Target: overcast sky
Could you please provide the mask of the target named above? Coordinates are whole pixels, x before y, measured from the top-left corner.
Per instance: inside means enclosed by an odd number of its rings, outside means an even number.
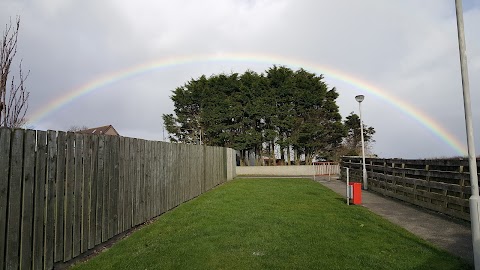
[[[121,135],[156,140],[163,140],[161,114],[173,112],[173,104],[169,97],[175,88],[200,75],[240,72],[250,69],[261,72],[274,64],[299,68],[298,64],[306,63],[305,69],[318,74],[326,73],[325,80],[332,87],[336,87],[340,95],[337,103],[344,118],[352,111],[359,112],[354,95],[362,94],[366,96],[362,106],[364,122],[376,129],[374,150],[380,157],[421,158],[459,156],[458,152],[428,127],[372,91],[348,82],[353,79],[375,87],[384,96],[393,97],[426,115],[465,145],[466,141],[454,0],[334,0],[206,0],[202,1],[186,0],[171,1],[143,0],[87,0],[79,1],[57,0],[0,0],[0,23],[5,25],[11,16],[20,15],[22,20],[18,56],[23,59],[23,65],[32,71],[26,85],[31,93],[28,117],[36,120],[29,126],[38,129],[66,130],[72,125],[84,125],[90,127],[112,124]],[[480,0],[464,0],[464,10],[477,155],[480,147]],[[50,102],[68,94],[86,84],[114,73],[152,62],[162,63],[167,58],[173,64],[114,81],[77,98],[39,119],[35,116],[49,106]],[[193,60],[179,62],[174,59]]]

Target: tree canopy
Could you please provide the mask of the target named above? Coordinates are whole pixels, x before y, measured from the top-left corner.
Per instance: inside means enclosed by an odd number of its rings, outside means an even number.
[[[353,156],[361,154],[361,138],[360,117],[352,111],[348,117],[347,115],[344,125],[347,131],[347,135],[344,140],[343,144],[344,148],[343,154],[347,155],[351,155]],[[370,148],[374,142],[373,135],[375,134],[375,130],[373,127],[363,124],[363,128],[365,147],[367,152],[372,149]]]
[[[282,66],[274,66],[259,74],[253,71],[247,71],[241,75],[237,73],[213,75],[209,77],[203,76],[189,81],[184,85],[175,89],[171,97],[175,108],[173,114],[163,114],[163,121],[171,141],[188,143],[230,147],[240,151],[243,160],[246,156],[254,154],[257,158],[268,157],[273,160],[280,156],[282,160],[299,162],[299,156],[304,155],[307,162],[314,156],[330,157],[341,145],[347,133],[347,128],[343,123],[336,101],[338,94],[334,87],[329,87],[323,80],[323,76],[314,74],[303,69],[295,70]]]

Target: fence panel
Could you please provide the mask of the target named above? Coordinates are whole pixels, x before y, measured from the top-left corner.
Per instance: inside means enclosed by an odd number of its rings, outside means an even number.
[[[370,189],[376,192],[417,205],[455,217],[467,220],[470,220],[468,198],[471,193],[469,183],[465,180],[470,176],[465,171],[465,167],[468,166],[468,161],[460,159],[430,160],[379,159],[373,158],[366,159],[367,175]],[[342,161],[342,166],[350,167],[351,177],[351,181],[361,182],[362,174],[362,163],[361,158],[355,157],[344,157]]]
[[[230,152],[223,148],[148,141],[129,138],[68,132],[42,131],[0,128],[0,269],[53,269],[55,263],[68,261],[121,233],[149,220],[193,198],[226,181],[228,176],[227,162]]]

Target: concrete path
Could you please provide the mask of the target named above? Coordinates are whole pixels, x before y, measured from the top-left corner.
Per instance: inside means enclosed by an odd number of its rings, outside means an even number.
[[[414,234],[443,249],[455,255],[465,259],[473,264],[473,250],[472,245],[470,223],[460,220],[450,218],[441,214],[408,204],[395,199],[389,198],[377,193],[362,190],[362,206],[367,208],[392,222],[406,229]],[[339,180],[333,180],[329,181],[324,179],[318,180],[317,181],[339,194],[345,197],[346,183]]]

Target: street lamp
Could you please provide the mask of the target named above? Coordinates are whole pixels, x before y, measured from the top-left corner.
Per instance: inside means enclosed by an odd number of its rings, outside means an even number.
[[[363,125],[361,109],[361,103],[364,99],[364,95],[358,95],[354,97],[356,98],[355,99],[359,104],[359,114],[360,118],[361,138],[362,151],[363,169],[363,179],[364,189],[367,190],[368,190],[367,176],[365,158],[365,149],[364,142]]]
[[[461,69],[463,92],[464,108],[466,127],[469,164],[471,188],[471,196],[469,199],[471,226],[475,269],[480,270],[480,235],[479,204],[480,200],[478,188],[478,182],[477,167],[474,141],[470,95],[466,49],[464,28],[462,0],[455,0],[459,48]]]

